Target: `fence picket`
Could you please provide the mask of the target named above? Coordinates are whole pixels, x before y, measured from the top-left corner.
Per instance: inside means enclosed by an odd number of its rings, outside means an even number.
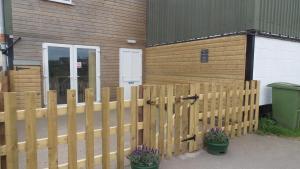
[[[179,155],[181,150],[181,120],[182,104],[180,100],[181,99],[176,100],[175,98],[175,116],[174,123],[175,127],[174,140],[174,153],[175,155]],[[176,98],[179,98],[181,97],[183,92],[182,91],[182,85],[176,85],[175,88],[175,94]]]
[[[25,95],[25,113],[26,137],[26,161],[27,163],[26,168],[29,169],[37,169],[37,147],[36,138],[37,140],[36,133],[36,108],[35,99],[36,93],[34,92],[26,92]]]
[[[202,124],[203,126],[203,134],[205,134],[207,132],[208,128],[208,89],[209,85],[210,84],[206,83],[204,85],[204,89],[203,104],[203,120],[202,118],[203,124]]]
[[[165,86],[160,86],[159,89],[159,136],[158,147],[160,151],[161,156],[163,159],[165,152],[165,115],[166,117],[165,108]]]
[[[238,122],[237,135],[238,137],[241,136],[242,130],[242,126],[243,110],[243,99],[244,97],[243,92],[243,88],[240,86],[239,85],[238,92],[238,114],[237,119],[238,117]]]
[[[253,123],[254,117],[254,110],[255,106],[254,108],[255,104],[254,106],[255,96],[255,81],[251,81],[251,88],[250,103],[250,115],[249,119],[250,117],[249,122],[249,133],[252,133],[253,131],[253,127],[254,127]]]
[[[110,98],[110,88],[106,87],[102,89],[102,168],[105,169],[110,169],[110,129],[110,122],[109,124],[110,118],[109,119],[110,110],[109,104]]]
[[[194,146],[194,151],[199,150],[200,148],[200,142],[202,141],[201,137],[199,133],[199,121],[200,105],[200,99],[199,100],[198,98],[194,104],[194,132],[196,139],[195,137]],[[195,86],[195,92],[197,96],[200,96],[201,92],[200,94],[200,83],[197,83]]]
[[[249,87],[249,81],[246,81],[245,94],[245,103],[244,108],[245,106],[244,117],[244,121],[243,123],[244,133],[242,134],[246,135],[248,131],[248,127],[247,124],[248,120],[249,108],[249,92],[250,94]]]
[[[151,102],[150,115],[150,147],[155,148],[157,148],[157,139],[156,135],[157,121],[158,110],[156,104],[157,92],[157,88],[156,86],[152,86],[151,89],[151,95],[150,93],[151,99],[150,99],[152,103]]]
[[[124,88],[117,88],[117,168],[119,169],[123,169],[124,167],[124,112],[125,114],[124,107]]]
[[[189,132],[189,114],[190,116],[188,109],[189,109],[188,104],[190,102],[186,101],[183,101],[182,104],[181,121],[182,132],[181,135],[182,139],[187,139]],[[182,92],[184,93],[180,94],[184,97],[187,97],[189,95],[190,85],[184,85],[181,87],[183,87]],[[188,152],[188,141],[183,141],[185,142],[180,142],[182,143],[181,148],[181,153],[185,153]]]
[[[85,101],[86,107],[85,105],[86,119],[86,168],[94,168],[94,103],[94,93],[93,89],[86,89],[85,92]]]
[[[15,99],[16,101],[16,93],[13,92],[9,93],[5,92],[4,95],[4,102],[5,122],[5,131],[6,151],[7,151],[6,156],[7,168],[10,169],[17,169],[19,168],[18,164],[18,160],[17,137],[17,129],[16,124],[17,120],[16,105]]]
[[[150,96],[150,91],[151,91],[149,86],[144,86],[143,97],[144,101],[143,118],[144,125],[143,134],[143,144],[147,146],[150,146],[150,119],[149,121],[150,117],[150,111],[151,107],[148,103],[147,105],[147,101],[151,99]]]
[[[255,111],[255,131],[259,130],[258,129],[259,119],[259,108],[260,104],[259,99],[260,85],[260,81],[256,81],[256,97],[255,102],[256,106]]]
[[[137,122],[138,112],[137,101],[138,87],[134,86],[132,86],[131,89],[131,106],[131,132],[130,130],[131,136],[131,141],[130,139],[131,145],[131,151],[133,151],[137,146],[137,136],[138,132],[137,131]]]
[[[223,98],[224,87],[221,85],[220,84],[219,91],[219,103],[218,118],[218,127],[221,128],[223,124],[223,107],[224,101],[223,103],[224,97]]]
[[[196,133],[196,131],[197,131],[199,130],[195,130],[195,123],[197,116],[195,109],[195,107],[197,103],[195,102],[194,104],[190,104],[190,110],[189,127],[189,134],[190,136]],[[188,95],[194,96],[198,93],[196,93],[196,88],[197,84],[191,84],[190,87],[190,94]],[[189,152],[193,152],[195,147],[195,142],[193,141],[194,142],[189,142]]]
[[[57,169],[58,167],[58,158],[57,149],[58,151],[57,145],[58,141],[57,140],[58,133],[57,135],[58,130],[57,123],[57,95],[56,91],[49,91],[48,94],[47,117],[48,115],[48,151],[49,169]]]
[[[76,121],[76,91],[74,90],[68,90],[67,93],[67,109],[68,115],[67,119],[68,131],[68,168],[71,169],[77,168],[77,137],[76,132],[77,134]]]
[[[167,129],[167,157],[170,158],[172,157],[173,149],[173,129],[174,125],[173,118],[173,93],[174,89],[173,85],[168,85],[167,88]]]
[[[229,134],[229,125],[230,121],[231,107],[231,97],[230,95],[231,91],[231,87],[229,87],[227,88],[226,97],[226,105],[225,120],[225,132],[228,136]]]
[[[237,87],[237,83],[235,83],[233,87],[232,98],[232,104],[231,119],[231,136],[232,138],[236,136],[236,131],[237,115],[237,106],[238,98]]]
[[[211,85],[212,89],[211,92],[212,90],[211,94],[212,92],[211,103],[211,107],[210,122],[210,128],[214,128],[215,126],[215,120],[216,104],[216,84],[214,81]]]

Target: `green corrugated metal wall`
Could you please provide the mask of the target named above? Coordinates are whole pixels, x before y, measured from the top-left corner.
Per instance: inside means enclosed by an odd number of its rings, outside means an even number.
[[[292,37],[299,37],[300,29],[299,21],[300,17],[300,0],[149,0],[148,7],[148,17],[147,42],[148,46],[172,43],[219,35],[230,34],[246,31],[251,29],[255,29],[264,32],[275,34],[280,34]]]

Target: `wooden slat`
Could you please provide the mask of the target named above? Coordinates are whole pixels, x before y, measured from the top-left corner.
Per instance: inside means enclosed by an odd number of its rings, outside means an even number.
[[[156,141],[156,135],[157,131],[156,133],[157,123],[157,116],[158,110],[156,105],[151,105],[150,114],[150,147],[155,148],[157,148]],[[151,89],[151,101],[156,101],[157,95],[157,88],[156,86],[152,86]]]
[[[259,119],[259,108],[260,104],[259,100],[260,94],[260,81],[256,81],[256,97],[255,101],[256,99],[255,104],[256,104],[255,111],[255,131],[259,130],[258,129]]]
[[[206,83],[204,85],[204,89],[203,104],[203,120],[202,118],[203,124],[202,124],[203,126],[203,133],[206,133],[208,128],[208,89],[209,85],[210,84]]]
[[[116,92],[117,98],[117,168],[119,169],[123,169],[124,167],[124,112],[124,88],[117,88],[117,94]]]
[[[58,150],[57,146],[58,144],[57,135],[58,130],[57,123],[57,95],[55,91],[49,91],[48,94],[47,116],[48,118],[48,162],[49,160],[48,164],[50,169],[57,169],[58,167],[58,154],[57,150]]]
[[[219,103],[218,118],[218,127],[221,128],[223,124],[223,109],[224,99],[223,95],[224,87],[223,85],[220,85],[219,90],[220,95],[219,98]]]
[[[244,117],[243,121],[244,123],[248,121],[249,107],[249,92],[250,94],[249,87],[249,81],[246,82],[245,91],[245,101],[244,106],[245,108],[244,113]],[[243,130],[244,128],[243,134],[247,134],[248,130],[248,127],[246,126],[244,126]]]
[[[85,101],[86,107],[85,105],[86,119],[86,127],[85,125],[86,131],[86,168],[94,168],[94,110],[94,90],[92,89],[86,89],[85,92]]]
[[[16,113],[16,101],[15,103],[16,97],[16,93],[6,93],[8,92],[4,93],[4,102],[5,122],[5,134],[7,157],[6,155],[7,164],[7,168],[10,169],[17,169],[19,168],[18,163],[18,158],[17,139],[17,129],[16,124],[17,120]]]
[[[167,85],[167,157],[170,158],[172,157],[173,149],[173,129],[174,124],[173,119],[173,93],[174,89],[173,85]]]
[[[165,153],[165,119],[166,115],[165,108],[165,86],[160,86],[159,89],[159,134],[158,149],[159,147],[161,157],[163,158]]]
[[[200,144],[202,140],[202,139],[199,133],[200,129],[199,131],[199,124],[200,126],[199,119],[197,117],[199,116],[200,110],[200,99],[198,99],[194,104],[194,133],[196,137],[194,144],[194,151],[199,150],[200,148]],[[195,86],[195,93],[198,95],[196,96],[200,96],[200,83],[196,83]]]
[[[175,155],[179,155],[180,154],[181,146],[181,121],[182,103],[180,102],[176,102],[175,100],[175,119],[174,123],[175,127],[174,140],[174,151]],[[176,98],[178,98],[182,96],[183,90],[182,92],[183,88],[182,85],[176,85],[175,88],[175,94]]]
[[[144,123],[143,140],[143,144],[147,146],[150,146],[150,110],[151,108],[149,104],[147,104],[147,101],[151,99],[150,96],[150,89],[152,89],[148,86],[144,86],[143,96],[144,102],[143,119]]]
[[[67,107],[68,117],[67,115],[68,131],[68,168],[71,169],[77,168],[77,139],[76,132],[77,134],[76,121],[76,91],[74,90],[68,90],[67,93]]]
[[[231,99],[230,92],[231,94],[230,90],[231,92],[231,87],[228,87],[226,94],[226,105],[225,120],[225,132],[228,136],[229,134],[229,130],[230,132],[229,127],[230,121],[231,105]]]
[[[183,101],[182,104],[181,121],[182,125],[181,123],[182,130],[180,131],[182,132],[181,135],[182,139],[187,139],[189,134],[189,106],[188,108],[189,101]],[[190,85],[184,85],[182,86],[183,88],[182,95],[183,97],[187,97],[189,95]],[[188,141],[184,141],[186,142],[180,142],[182,143],[181,148],[181,153],[185,153],[188,152]]]
[[[232,138],[235,137],[236,133],[235,127],[232,127],[236,125],[237,121],[237,104],[238,100],[237,89],[237,84],[236,82],[233,86],[232,101],[232,105],[231,120],[231,136]]]
[[[196,132],[195,127],[195,120],[196,122],[195,118],[200,115],[198,115],[196,114],[195,107],[197,103],[195,101],[195,103],[190,105],[190,110],[189,127],[189,135],[191,136],[195,134],[195,133],[199,131],[197,130]],[[190,87],[190,91],[189,95],[194,96],[197,94],[196,91],[197,84],[191,84]],[[194,145],[195,143],[194,141],[190,141],[188,147],[189,145],[189,152],[193,152],[195,147]]]
[[[137,114],[138,112],[137,101],[138,87],[134,86],[132,86],[131,89],[131,121],[131,132],[130,130],[131,136],[131,141],[130,139],[131,145],[131,150],[132,150],[136,149],[137,145],[137,135],[138,133],[137,128],[138,118],[137,120],[138,114]]]
[[[26,140],[26,164],[27,162],[26,168],[29,169],[37,169],[37,149],[36,138],[37,140],[36,131],[36,118],[35,116],[36,112],[36,108],[34,103],[36,94],[34,93],[36,92],[26,92],[25,95],[25,112],[26,118],[25,116]]]
[[[216,83],[213,82],[211,86],[212,87],[211,94],[212,92],[211,104],[211,108],[210,123],[210,128],[214,128],[215,126],[215,120],[216,104]]]
[[[243,89],[241,86],[239,86],[238,91],[239,95],[238,93],[238,114],[237,119],[238,117],[238,122],[237,135],[238,137],[241,136],[242,130],[242,126],[243,110],[243,99],[244,97],[242,93]]]
[[[110,129],[110,122],[109,124],[110,118],[109,116],[110,112],[109,104],[110,98],[110,89],[106,87],[102,89],[102,105],[103,103],[102,112],[102,168],[105,169],[110,169]]]
[[[255,101],[255,92],[254,94],[255,88],[255,81],[251,81],[251,88],[250,103],[250,110],[249,121],[251,125],[249,127],[249,133],[252,133],[253,131],[254,124],[253,126],[254,115]]]

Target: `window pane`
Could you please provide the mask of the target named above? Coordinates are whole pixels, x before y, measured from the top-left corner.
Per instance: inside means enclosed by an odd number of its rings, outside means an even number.
[[[67,93],[67,89],[70,89],[70,50],[69,48],[61,47],[49,47],[48,50],[48,55],[49,63],[48,61],[49,67],[49,89],[52,90],[56,90],[57,92],[57,100],[58,104],[66,104]]]
[[[78,102],[84,102],[85,99],[84,98],[85,89],[88,88],[92,88],[94,91],[94,97],[96,100],[96,50],[94,49],[90,49],[78,48],[77,51],[77,64],[78,84]]]

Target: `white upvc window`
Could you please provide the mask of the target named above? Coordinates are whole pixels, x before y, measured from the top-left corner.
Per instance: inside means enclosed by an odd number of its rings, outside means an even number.
[[[72,4],[72,0],[47,0],[50,1],[60,3],[66,4],[70,4],[71,5]]]

